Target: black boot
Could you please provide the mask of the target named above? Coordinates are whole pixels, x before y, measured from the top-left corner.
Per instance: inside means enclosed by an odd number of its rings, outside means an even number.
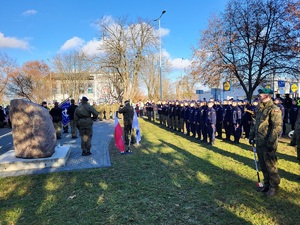
[[[276,195],[278,191],[278,187],[270,187],[268,191],[266,192],[265,193],[266,196],[275,196]]]

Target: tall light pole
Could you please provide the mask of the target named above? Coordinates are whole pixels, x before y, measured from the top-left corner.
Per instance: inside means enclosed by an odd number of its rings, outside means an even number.
[[[160,50],[159,48],[160,52],[159,50],[160,55],[158,56],[160,56],[159,61],[159,68],[160,66],[159,70],[160,86],[160,101],[162,101],[162,76],[161,72],[162,68],[162,48],[161,33],[160,24],[160,20],[163,14],[167,12],[164,10],[163,10],[160,16],[156,19],[153,21],[158,21],[159,26],[159,30],[160,46]]]

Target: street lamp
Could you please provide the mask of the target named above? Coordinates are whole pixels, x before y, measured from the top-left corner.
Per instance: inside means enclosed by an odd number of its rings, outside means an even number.
[[[161,18],[164,13],[167,13],[165,12],[167,11],[163,10],[160,16],[156,19],[153,21],[158,21],[159,26],[159,30],[160,44],[160,58],[159,65],[160,69],[159,67],[160,88],[160,101],[162,101],[162,77],[161,73],[162,63],[162,54],[161,50],[162,46],[161,36],[160,21]]]

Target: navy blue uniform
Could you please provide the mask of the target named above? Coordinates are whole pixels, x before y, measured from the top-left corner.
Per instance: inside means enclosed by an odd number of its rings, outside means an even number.
[[[209,142],[212,146],[214,144],[215,138],[216,122],[216,112],[214,108],[212,107],[208,107],[206,112],[207,114],[206,119],[207,133],[209,138]]]
[[[190,125],[192,136],[195,137],[195,133],[196,135],[195,130],[195,107],[193,106],[191,107],[190,108],[190,113],[189,115]]]
[[[215,109],[216,113],[216,126],[217,138],[223,139],[222,138],[222,133],[223,123],[223,119],[224,115],[223,108],[221,105],[216,105]]]
[[[226,140],[229,141],[230,141],[231,131],[232,133],[231,126],[231,121],[232,109],[231,105],[225,105],[224,108],[224,115],[223,126],[225,130],[226,136]]]
[[[295,128],[295,123],[297,118],[299,107],[296,105],[292,105],[290,109],[289,116],[290,123],[291,125],[291,129],[294,130]]]
[[[189,137],[190,133],[190,128],[189,113],[190,109],[188,105],[186,105],[184,109],[184,120],[186,131],[186,133]]]
[[[232,108],[231,125],[232,132],[234,137],[234,143],[239,143],[239,140],[241,136],[241,126],[242,112],[240,108],[241,107],[235,106],[233,107]]]
[[[200,111],[201,111],[200,116],[200,124],[201,128],[202,140],[201,142],[207,143],[207,128],[206,124],[207,114],[207,106],[205,105],[203,106],[201,106]]]

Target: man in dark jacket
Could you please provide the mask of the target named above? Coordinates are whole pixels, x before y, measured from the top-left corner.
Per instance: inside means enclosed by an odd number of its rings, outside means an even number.
[[[238,102],[239,101],[236,100],[232,101],[232,106],[230,122],[233,136],[234,136],[234,143],[237,144],[238,144],[240,139],[242,130],[241,129],[242,116],[242,112],[239,106],[238,107]]]
[[[134,142],[132,136],[133,132],[132,131],[132,125],[134,113],[134,110],[130,103],[130,100],[126,100],[124,103],[126,104],[124,106],[119,108],[119,113],[122,113],[123,115],[124,129],[125,141],[125,145],[129,146],[129,142],[135,143]],[[126,151],[127,153],[131,153],[131,149],[130,151],[128,147]]]
[[[210,100],[207,105],[207,109],[206,114],[207,112],[206,121],[207,131],[209,139],[209,144],[212,145],[213,145],[215,140],[216,122],[216,112],[214,108],[213,109],[214,103],[214,101],[212,100]]]
[[[59,105],[58,102],[55,102],[54,105],[54,109],[53,107],[50,111],[50,115],[52,116],[52,120],[54,125],[54,127],[56,131],[56,135],[57,139],[61,139],[62,122],[62,113],[63,109],[58,106]]]
[[[76,108],[75,110],[74,117],[74,122],[79,131],[81,138],[82,157],[83,156],[87,156],[92,154],[90,150],[92,146],[91,146],[93,131],[92,124],[93,126],[93,118],[97,118],[98,117],[98,113],[95,109],[95,108],[91,106],[88,102],[88,98],[86,97],[82,97],[81,101],[81,105]]]
[[[71,99],[71,105],[68,107],[67,112],[68,116],[69,114],[70,123],[72,138],[73,139],[79,138],[77,136],[77,129],[75,125],[74,119],[74,115],[75,111],[78,106],[76,105],[75,104],[75,100],[73,99]]]

